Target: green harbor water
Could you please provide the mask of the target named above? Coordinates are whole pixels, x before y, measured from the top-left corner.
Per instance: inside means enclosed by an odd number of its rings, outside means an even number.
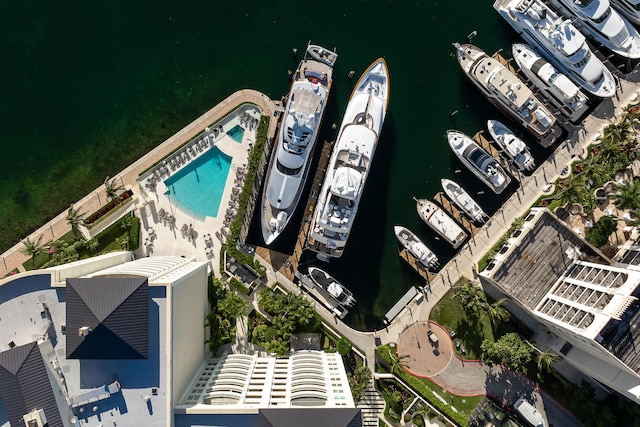
[[[222,4],[198,0],[177,3],[150,1],[73,2],[65,1],[39,3],[9,2],[0,6],[1,109],[3,165],[0,172],[0,245],[4,251],[97,186],[107,177],[115,174],[236,90],[252,87],[278,100],[289,88],[288,70],[294,70],[309,40],[339,52],[332,92],[321,139],[335,139],[331,124],[339,124],[356,78],[378,57],[385,57],[390,71],[390,103],[379,146],[345,256],[325,267],[354,292],[359,304],[346,320],[357,328],[370,329],[380,325],[380,318],[411,285],[421,283],[399,257],[392,225],[402,224],[413,230],[445,260],[454,253],[440,244],[418,218],[412,196],[431,197],[439,190],[441,177],[452,177],[474,192],[486,190],[470,176],[451,155],[444,134],[452,126],[472,135],[483,127],[487,117],[503,118],[464,77],[453,55],[452,41],[464,41],[469,32],[478,31],[472,42],[490,53],[502,48],[509,53],[514,34],[493,9],[491,1],[462,0],[452,5],[445,1],[319,1],[308,3],[240,1]],[[486,192],[476,198],[490,212],[494,212],[499,200]],[[352,80],[347,77],[350,70],[356,73]],[[305,264],[316,263],[309,256]]]

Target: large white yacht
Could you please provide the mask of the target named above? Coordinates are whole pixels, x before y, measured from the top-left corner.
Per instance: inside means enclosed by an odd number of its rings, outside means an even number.
[[[442,188],[449,199],[473,221],[484,224],[489,217],[482,209],[478,203],[469,195],[467,191],[454,181],[442,178],[441,181]]]
[[[346,109],[337,140],[328,163],[327,170],[320,192],[310,227],[306,247],[316,252],[319,259],[327,261],[332,257],[336,258],[342,255],[354,222],[362,193],[368,176],[388,106],[389,88],[389,79],[387,66],[384,58],[379,58],[365,71],[356,84]]]
[[[434,270],[440,265],[437,257],[413,232],[402,226],[394,226],[394,232],[398,240],[411,255],[426,268]]]
[[[457,51],[457,59],[464,72],[483,93],[491,101],[504,112],[527,129],[535,136],[541,140],[541,144],[546,147],[553,143],[560,133],[554,126],[556,122],[555,117],[520,79],[496,58],[490,56],[474,45],[454,43]]]
[[[293,214],[300,199],[309,170],[313,150],[317,139],[332,83],[333,62],[326,60],[321,61],[310,58],[305,57],[300,63],[294,75],[286,106],[267,173],[265,186],[263,192],[261,221],[263,238],[267,245],[271,244],[283,231]],[[335,61],[337,54],[330,57]],[[317,47],[310,44],[308,51],[312,47]]]
[[[532,172],[535,167],[535,162],[528,148],[522,139],[518,138],[507,126],[497,120],[487,120],[487,127],[493,139],[498,145],[504,153],[520,171]]]
[[[447,136],[448,142],[452,150],[462,163],[495,193],[501,194],[511,181],[510,177],[506,173],[497,161],[492,157],[478,144],[468,136],[461,132],[454,130],[447,130]]]
[[[611,5],[623,15],[631,22],[636,25],[640,25],[640,0],[611,0]]]
[[[423,221],[442,238],[457,249],[465,240],[468,236],[464,229],[457,224],[455,220],[448,215],[436,204],[426,199],[418,199],[414,197],[418,214]]]
[[[590,93],[603,98],[614,96],[616,87],[613,75],[605,66],[592,52],[588,46],[584,35],[577,30],[569,20],[564,20],[540,0],[496,0],[493,6],[506,21],[535,49],[558,69]]]
[[[552,5],[558,6],[569,20],[576,17],[580,20],[575,23],[576,27],[583,30],[586,36],[590,36],[615,53],[626,58],[636,59],[640,58],[640,36],[634,27],[616,11],[612,9],[609,0],[549,0]]]
[[[567,76],[559,72],[528,45],[516,43],[512,45],[512,55],[518,65],[526,77],[530,79],[532,83],[544,93],[547,97],[559,110],[564,115],[572,122],[577,122],[586,112],[588,108],[588,98]]]

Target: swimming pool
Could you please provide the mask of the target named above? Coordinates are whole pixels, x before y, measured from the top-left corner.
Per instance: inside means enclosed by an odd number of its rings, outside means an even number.
[[[172,204],[185,213],[202,219],[206,216],[217,217],[228,174],[230,168],[232,157],[221,152],[217,147],[213,147],[164,181],[168,189],[166,194]]]
[[[242,143],[243,136],[244,132],[244,128],[240,125],[236,125],[228,131],[227,132],[227,133],[234,141],[238,143]]]

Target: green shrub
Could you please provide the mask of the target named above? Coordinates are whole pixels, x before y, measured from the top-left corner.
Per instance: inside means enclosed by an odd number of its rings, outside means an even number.
[[[612,233],[616,231],[617,227],[617,223],[616,219],[610,216],[602,216],[587,233],[585,237],[587,241],[593,245],[598,248],[607,244],[609,237]]]
[[[231,277],[229,280],[230,287],[241,293],[245,295],[249,295],[251,291],[250,289],[241,282],[234,277]]]

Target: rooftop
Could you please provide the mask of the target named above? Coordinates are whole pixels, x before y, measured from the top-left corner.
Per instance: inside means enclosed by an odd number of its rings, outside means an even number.
[[[536,308],[566,270],[572,263],[574,259],[581,259],[608,265],[608,259],[560,221],[546,209],[532,209],[520,233],[516,232],[496,257],[495,261],[496,265],[490,270],[485,270],[482,274],[493,278],[513,298],[532,311]]]

